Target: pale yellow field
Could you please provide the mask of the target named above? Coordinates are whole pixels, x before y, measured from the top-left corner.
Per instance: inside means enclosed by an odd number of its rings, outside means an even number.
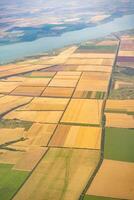
[[[134,51],[119,51],[119,54],[117,55],[122,56],[128,56],[133,57],[134,55]]]
[[[26,121],[38,122],[43,123],[57,123],[59,120],[62,114],[62,111],[13,111],[8,114],[4,116],[4,119],[18,119]]]
[[[43,156],[47,150],[47,148],[41,147],[31,147],[26,153],[22,155],[21,159],[19,160],[18,161],[14,166],[13,168],[14,170],[29,171],[33,170],[33,169],[37,164]]]
[[[134,117],[133,115],[129,115],[121,113],[105,113],[106,117],[106,126],[109,127],[125,128],[134,128]]]
[[[77,83],[78,80],[73,79],[75,80],[61,79],[56,79],[54,78],[49,84],[49,86],[60,87],[75,87]]]
[[[65,109],[67,104],[69,100],[70,99],[64,98],[49,98],[43,97],[45,98],[41,97],[35,97],[30,103],[25,106],[22,107],[17,110],[25,110],[40,111],[59,110],[63,110]]]
[[[26,78],[24,82],[20,84],[22,85],[20,86],[47,86],[51,79],[52,78]]]
[[[132,200],[134,196],[134,163],[117,161],[111,160],[104,160],[98,172],[89,188],[86,194],[98,196],[115,198],[124,199],[130,199]]]
[[[106,105],[106,110],[108,110],[112,112],[112,110],[120,111],[129,112],[134,112],[134,100],[107,100]]]
[[[78,58],[102,58],[100,59],[105,58],[113,58],[111,59],[115,58],[115,54],[110,53],[104,54],[106,53],[75,53],[73,54],[69,57]]]
[[[82,58],[84,59],[78,58],[69,58],[66,63],[67,64],[71,65],[72,64],[85,65],[83,64],[88,65],[93,65],[91,64],[96,65],[110,65],[110,67],[113,63],[113,59],[106,59],[100,58],[96,59],[98,58],[94,59],[90,59],[84,58],[86,59]]]
[[[57,75],[62,76],[80,76],[81,74],[81,72],[73,71],[59,71],[58,73],[57,71],[56,77]]]
[[[22,128],[9,129],[7,128],[1,128],[0,131],[0,146],[1,144],[5,144],[5,143],[13,141],[18,140],[24,136],[23,132],[24,134],[24,129]]]
[[[101,139],[101,128],[97,127],[89,127],[77,126],[63,125],[59,125],[55,133],[50,142],[49,146],[58,146],[65,147],[82,148],[99,149],[100,149]]]
[[[102,105],[102,100],[98,100],[80,99],[72,99],[69,104],[61,120],[61,122],[70,123],[81,124],[79,123],[86,124],[100,124],[101,111]]]
[[[23,105],[29,102],[31,102],[29,101],[33,98],[29,97],[15,96],[9,96],[7,95],[0,98],[0,114],[3,114],[13,109],[18,107],[19,106]]]
[[[96,150],[71,149],[57,148],[52,148],[48,150],[45,156],[33,172],[29,178],[16,195],[13,200],[49,200],[47,199],[54,200],[78,200],[81,193],[85,187],[97,164],[99,160],[100,153]]]
[[[20,83],[18,82],[9,82],[11,83],[7,82],[4,82],[0,81],[0,93],[7,94],[14,90]]]

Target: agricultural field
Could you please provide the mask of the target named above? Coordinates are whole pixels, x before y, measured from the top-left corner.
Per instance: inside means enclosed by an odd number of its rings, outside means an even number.
[[[0,68],[0,74],[0,118],[0,180],[0,199],[5,200],[75,200],[96,200],[131,199],[134,195],[133,189],[134,181],[134,158],[132,151],[134,144],[134,135],[133,131],[134,127],[134,105],[132,92],[123,94],[122,89],[128,90],[132,89],[134,77],[132,68],[118,66],[118,59],[123,56],[129,57],[133,57],[133,50],[129,52],[124,49],[121,41],[119,52],[116,50],[119,46],[119,41],[114,37],[110,36],[106,38],[85,42],[77,46],[67,47],[50,55],[46,55],[21,61]],[[124,43],[131,39],[122,37]],[[114,93],[119,90],[120,97]]]
[[[77,126],[63,125],[59,125],[56,131],[49,144],[49,146],[70,147],[93,149],[100,149],[101,141],[101,128],[97,127],[89,127]]]
[[[99,151],[71,149],[69,149],[51,148],[47,153],[40,163],[36,168],[34,172],[29,178],[22,188],[21,189],[13,199],[15,200],[19,199],[32,200],[36,199],[40,200],[42,199],[46,200],[51,199],[59,200],[60,199],[68,200],[68,199],[72,200],[80,198],[79,197],[81,192],[85,186],[87,181],[88,181],[89,176],[91,176],[96,166],[99,159]],[[37,188],[38,186],[38,190],[36,190]],[[83,171],[83,173],[80,172]],[[50,172],[51,169],[51,174]]]
[[[133,199],[134,195],[133,184],[134,186],[134,173],[133,175],[134,167],[134,163],[118,161],[113,160],[109,160],[105,159],[102,164],[98,172],[91,185],[87,191],[87,195],[92,195],[100,197],[110,197],[114,199]]]
[[[86,125],[100,125],[101,113],[102,104],[102,100],[98,100],[92,99],[94,100],[86,99],[72,99],[69,104],[61,120],[62,123],[69,124]]]

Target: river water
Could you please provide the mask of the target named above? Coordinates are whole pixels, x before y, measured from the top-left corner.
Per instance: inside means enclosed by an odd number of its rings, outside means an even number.
[[[31,56],[39,55],[45,52],[51,51],[56,49],[65,47],[65,46],[74,44],[82,42],[91,39],[93,39],[106,36],[114,32],[122,31],[134,28],[134,13],[133,15],[129,15],[114,19],[113,21],[94,27],[91,27],[80,30],[65,33],[60,36],[52,37],[46,37],[32,41],[33,42],[23,42],[1,46],[0,47],[0,64],[4,64],[15,61],[16,60],[22,59],[26,57]]]

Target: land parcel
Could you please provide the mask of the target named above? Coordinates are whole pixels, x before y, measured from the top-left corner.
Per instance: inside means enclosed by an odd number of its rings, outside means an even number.
[[[73,96],[75,98],[103,98],[106,91],[107,91],[110,75],[109,73],[97,72],[83,72],[83,73],[79,81]]]
[[[100,123],[101,116],[102,100],[98,100],[80,99],[72,99],[69,104],[61,120],[62,123],[66,124],[85,125],[99,125]]]
[[[133,174],[134,168],[134,163],[117,161],[111,160],[104,160],[98,172],[90,186],[87,192],[87,195],[93,195],[99,198],[100,196],[103,197],[110,197],[114,199],[133,199],[134,195],[134,172]]]
[[[66,147],[83,148],[96,149],[100,149],[101,141],[101,128],[97,127],[89,127],[77,126],[63,125],[59,125],[56,131],[49,144],[49,146]]]
[[[30,200],[46,200],[50,199],[59,200],[59,199],[66,200],[77,200],[79,197],[82,191],[85,187],[89,178],[92,174],[98,162],[100,153],[96,150],[88,150],[56,148],[51,148],[53,149],[49,149],[47,153],[41,161],[27,181],[13,199],[16,200],[23,200],[21,199]]]
[[[109,127],[126,128],[134,128],[134,119],[133,115],[134,111],[134,101],[132,100],[108,100],[106,104],[106,108],[105,112],[106,118],[106,126]]]

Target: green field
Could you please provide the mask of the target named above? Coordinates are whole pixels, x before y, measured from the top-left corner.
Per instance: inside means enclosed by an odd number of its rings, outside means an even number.
[[[11,198],[28,176],[29,172],[20,171],[14,170],[12,170],[13,165],[7,164],[0,164],[0,199],[3,200],[10,200]]]
[[[104,154],[104,158],[108,159],[117,160],[121,161],[134,162],[134,156],[133,152],[134,144],[134,129],[130,129],[114,128],[106,128],[105,139]]]
[[[89,196],[89,195],[86,195],[83,200],[117,200],[117,199],[114,198],[110,198],[110,197],[98,197],[98,196],[92,196],[91,195]],[[119,199],[118,200],[119,200]]]
[[[115,51],[117,47],[117,45],[107,46],[108,45],[103,45],[99,46],[91,44],[83,44],[85,45],[81,45],[76,51],[76,52],[83,51],[81,50],[96,52],[96,53],[99,52],[111,53],[115,52]]]

